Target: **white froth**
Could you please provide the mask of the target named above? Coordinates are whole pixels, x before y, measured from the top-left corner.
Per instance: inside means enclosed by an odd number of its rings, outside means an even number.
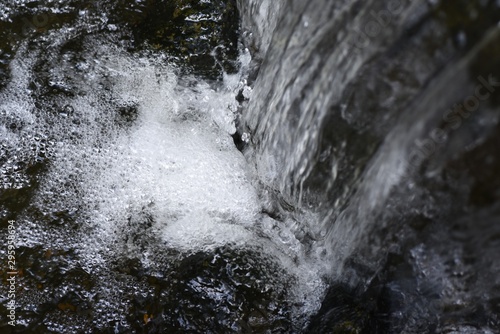
[[[112,47],[87,45],[98,56],[93,62],[86,60],[81,80],[72,82],[76,91],[85,93],[59,99],[61,111],[38,118],[33,115],[35,108],[27,90],[31,62],[23,54],[13,63],[13,81],[0,98],[0,107],[25,120],[25,132],[47,134],[47,140],[56,143],[50,148],[51,160],[49,172],[41,178],[39,190],[33,201],[46,214],[63,211],[80,213],[78,223],[87,234],[75,240],[70,231],[65,235],[50,234],[35,222],[27,222],[20,230],[25,245],[43,244],[62,245],[71,239],[79,246],[78,253],[82,258],[82,266],[89,271],[105,267],[108,253],[124,251],[119,244],[128,240],[126,256],[136,257],[145,263],[149,261],[147,252],[126,237],[131,233],[140,233],[141,229],[152,231],[163,243],[155,246],[174,248],[183,252],[207,251],[229,244],[235,247],[254,247],[264,249],[297,279],[297,287],[289,293],[301,305],[296,312],[301,318],[317,310],[325,287],[321,279],[321,266],[318,261],[306,257],[304,248],[296,236],[301,233],[299,223],[292,221],[280,223],[261,215],[262,208],[252,175],[242,154],[236,149],[231,136],[235,131],[236,92],[246,85],[232,76],[225,76],[226,82],[216,89],[196,78],[178,78],[161,57],[156,59],[128,55]],[[127,124],[117,124],[117,105],[134,106],[138,118]],[[64,67],[54,69],[54,78],[64,78]],[[6,140],[12,144],[23,139],[15,136]]]
[[[247,237],[241,228],[254,224],[259,210],[256,191],[250,182],[243,156],[235,148],[230,134],[234,132],[235,97],[231,91],[216,92],[204,83],[188,88],[179,86],[175,75],[166,68],[136,60],[117,57],[109,61],[113,67],[109,66],[115,94],[125,101],[133,102],[137,106],[138,117],[134,125],[101,148],[100,152],[92,156],[92,167],[85,169],[85,191],[88,207],[96,212],[91,219],[109,236],[120,234],[128,217],[135,211],[146,210],[155,222],[154,229],[160,233],[166,243],[182,250],[197,250],[215,247],[238,240],[243,244]]]

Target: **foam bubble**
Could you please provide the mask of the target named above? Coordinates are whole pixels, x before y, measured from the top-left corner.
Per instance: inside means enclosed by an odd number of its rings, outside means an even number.
[[[88,273],[104,273],[111,259],[121,258],[138,259],[144,267],[168,268],[169,259],[164,249],[175,249],[179,253],[189,254],[212,251],[228,245],[235,248],[254,249],[274,260],[293,277],[294,287],[289,293],[297,306],[296,316],[304,318],[318,308],[325,285],[321,278],[322,269],[318,261],[307,256],[307,247],[301,242],[301,224],[293,219],[280,222],[262,215],[262,204],[254,177],[243,155],[236,149],[231,137],[235,130],[236,94],[245,84],[234,76],[225,76],[225,84],[209,84],[192,77],[179,78],[159,54],[155,58],[128,54],[118,48],[94,41],[87,41],[84,48],[89,54],[82,54],[76,63],[54,59],[46,76],[49,92],[46,99],[33,99],[27,89],[30,78],[40,74],[33,71],[38,56],[21,49],[13,64],[13,78],[10,85],[2,94],[0,107],[24,124],[22,132],[16,133],[3,128],[7,143],[12,146],[18,145],[25,160],[34,159],[43,152],[47,171],[41,178],[29,209],[37,215],[27,216],[19,230],[23,238],[20,245],[31,247],[38,245],[54,248],[67,249],[69,244],[76,249],[81,267]],[[108,280],[110,293],[102,292],[103,284],[95,288],[105,294],[114,306],[99,303],[99,314],[118,313],[120,293],[115,292],[112,274]],[[51,222],[49,227],[37,221],[37,217]]]

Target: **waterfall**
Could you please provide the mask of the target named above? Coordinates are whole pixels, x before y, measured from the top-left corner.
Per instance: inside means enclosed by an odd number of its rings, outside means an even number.
[[[327,0],[301,1],[235,0],[59,1],[2,1],[0,17],[0,235],[3,241],[15,230],[16,330],[57,333],[106,332],[123,333],[493,333],[500,330],[499,197],[499,75],[500,6],[497,1],[459,1],[452,6],[444,1],[404,0],[389,1]],[[0,314],[9,313],[9,284],[0,285]],[[1,247],[2,263],[8,256],[9,247]],[[8,279],[7,264],[1,263],[0,272]],[[1,321],[2,331],[12,325]]]
[[[498,3],[478,1],[457,9],[442,2],[410,1],[315,1],[311,2],[291,1],[281,8],[271,39],[255,52],[258,58],[265,54],[250,98],[244,109],[243,131],[249,133],[253,143],[245,151],[248,160],[253,162],[258,176],[268,191],[279,194],[275,212],[314,212],[317,219],[303,220],[304,228],[315,238],[314,249],[321,249],[319,258],[326,263],[331,288],[310,330],[314,332],[347,331],[346,323],[359,322],[351,331],[410,333],[437,331],[475,332],[468,320],[488,333],[498,326],[494,293],[488,297],[481,295],[499,283],[487,283],[488,278],[498,276],[498,261],[491,259],[498,250],[495,236],[498,232],[498,197],[487,183],[499,184],[492,173],[498,161],[491,150],[498,139],[498,64],[493,48],[500,35],[497,25],[499,10]],[[255,10],[242,22],[259,22],[254,16],[269,17],[265,10]],[[373,317],[355,316],[359,309],[377,314]],[[358,305],[356,300],[371,300],[372,305]],[[478,23],[480,13],[487,13],[483,22]],[[259,8],[268,8],[264,0]],[[465,276],[472,280],[464,284]],[[476,225],[478,219],[486,222]]]

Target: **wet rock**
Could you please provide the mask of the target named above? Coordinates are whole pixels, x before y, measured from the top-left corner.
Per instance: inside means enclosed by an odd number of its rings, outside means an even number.
[[[264,259],[261,254],[243,250],[233,250],[226,248],[207,253],[203,252],[190,255],[175,263],[169,272],[165,272],[165,277],[143,276],[154,289],[154,293],[143,299],[134,299],[129,318],[135,329],[145,326],[151,333],[166,331],[201,331],[209,333],[225,332],[230,333],[244,332],[265,333],[269,330],[273,333],[287,333],[290,329],[291,321],[286,299],[286,286],[277,283],[273,275],[283,275],[272,261]],[[147,319],[141,315],[148,314]]]
[[[215,1],[185,0],[166,1],[162,0],[151,0],[138,4],[131,2],[117,3],[116,12],[112,13],[112,18],[118,22],[126,25],[131,31],[134,37],[135,48],[150,48],[167,52],[169,59],[180,65],[190,67],[194,73],[210,79],[220,79],[223,71],[227,73],[236,73],[239,67],[237,59],[238,54],[239,16],[235,0],[219,0]]]

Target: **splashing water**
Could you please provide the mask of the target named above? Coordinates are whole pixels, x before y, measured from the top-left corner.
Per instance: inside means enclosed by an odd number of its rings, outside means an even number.
[[[49,295],[60,292],[59,310],[78,308],[82,303],[90,303],[95,314],[88,324],[74,325],[71,313],[56,321],[56,314],[42,321],[49,330],[70,332],[95,327],[103,329],[111,323],[119,323],[126,328],[134,325],[128,317],[132,295],[152,293],[140,277],[161,277],[167,280],[178,274],[198,296],[208,293],[206,298],[222,304],[231,294],[239,298],[238,286],[245,284],[233,277],[235,287],[223,289],[216,294],[207,292],[216,287],[226,274],[218,274],[212,284],[191,281],[206,278],[188,277],[191,264],[182,265],[182,261],[205,254],[209,262],[217,264],[220,257],[244,275],[256,275],[248,288],[254,287],[257,295],[280,295],[282,305],[262,304],[260,312],[270,313],[257,322],[272,322],[273,313],[287,305],[295,305],[278,318],[295,317],[293,328],[302,328],[309,314],[317,310],[325,285],[321,277],[321,264],[310,260],[300,236],[298,223],[290,219],[277,221],[263,214],[264,204],[259,184],[243,156],[236,148],[231,136],[236,130],[237,92],[245,86],[240,74],[226,75],[223,82],[209,83],[188,74],[180,77],[162,54],[131,54],[105,40],[85,38],[79,55],[67,47],[74,37],[71,30],[62,30],[47,35],[42,46],[21,45],[11,64],[11,80],[1,94],[0,111],[23,126],[13,130],[2,127],[4,142],[9,160],[5,166],[20,164],[40,168],[33,176],[23,168],[14,182],[3,185],[7,189],[24,188],[32,190],[29,203],[18,217],[18,248],[26,250],[22,262],[33,250],[42,249],[49,254],[70,252],[64,271],[78,270],[89,283],[82,287],[66,281],[51,291],[51,282],[41,278],[40,283],[46,289],[19,299],[21,311],[50,301]],[[188,328],[201,320],[169,320],[161,326]],[[171,287],[164,293],[172,299],[183,287]],[[38,320],[23,314],[25,326],[34,325]],[[243,70],[248,66],[249,56],[244,52],[240,58]],[[222,321],[219,325],[241,330],[241,325]],[[77,301],[66,301],[68,291],[79,294]]]

